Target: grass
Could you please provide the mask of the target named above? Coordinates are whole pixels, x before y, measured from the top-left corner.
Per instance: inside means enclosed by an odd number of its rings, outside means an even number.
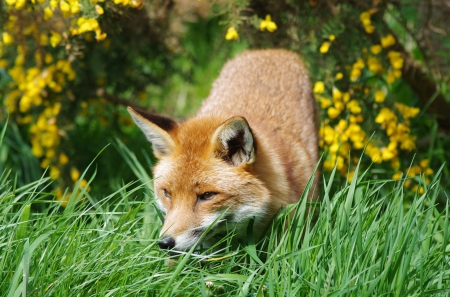
[[[355,174],[353,181],[334,194],[330,191],[334,178],[334,171],[329,179],[324,179],[320,202],[315,205],[317,216],[314,223],[306,211],[308,206],[304,200],[281,211],[264,240],[258,244],[254,244],[250,231],[248,244],[233,249],[228,247],[219,250],[194,253],[192,249],[174,258],[157,247],[158,234],[161,224],[159,214],[155,211],[150,179],[146,167],[120,141],[115,145],[141,182],[117,186],[117,191],[103,197],[92,197],[87,193],[73,194],[67,208],[60,208],[53,194],[45,192],[50,182],[45,177],[19,188],[14,183],[15,178],[5,171],[0,175],[0,291],[3,296],[427,296],[448,296],[450,291],[450,277],[449,208],[448,204],[438,210],[435,206],[439,188],[440,169],[422,196],[417,193],[411,203],[405,205],[402,181],[382,180],[369,180],[364,172]],[[295,215],[291,218],[288,214],[295,209]]]

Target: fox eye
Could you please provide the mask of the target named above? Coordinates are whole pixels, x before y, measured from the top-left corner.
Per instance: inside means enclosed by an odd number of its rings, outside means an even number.
[[[206,192],[202,194],[197,196],[199,200],[209,200],[213,199],[216,195],[218,193],[210,192]]]
[[[164,188],[163,191],[164,196],[170,199],[171,197],[171,196],[167,190],[167,189]]]

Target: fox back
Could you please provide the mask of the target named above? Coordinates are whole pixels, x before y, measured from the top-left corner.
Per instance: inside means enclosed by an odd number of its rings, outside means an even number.
[[[195,244],[210,225],[214,223],[209,233],[204,235],[203,243],[210,245],[229,230],[235,229],[237,239],[245,239],[248,222],[254,218],[254,233],[257,237],[281,207],[298,201],[318,161],[318,129],[316,105],[306,69],[297,54],[284,50],[246,51],[227,63],[213,85],[210,95],[203,103],[196,116],[180,124],[168,118],[128,108],[134,120],[150,141],[158,161],[154,168],[154,186],[158,207],[166,214],[159,244],[161,248],[184,250]]]

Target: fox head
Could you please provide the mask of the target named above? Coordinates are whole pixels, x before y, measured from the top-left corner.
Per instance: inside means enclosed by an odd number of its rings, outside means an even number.
[[[138,111],[128,107],[129,112],[137,125],[144,133],[152,145],[154,153],[158,161],[153,170],[155,195],[157,199],[157,204],[161,211],[165,213],[165,220],[162,228],[159,246],[164,249],[184,250],[193,246],[210,226],[214,223],[209,232],[204,235],[202,242],[207,244],[218,236],[226,234],[227,230],[236,229],[236,236],[245,236],[247,223],[255,217],[255,230],[262,230],[257,224],[262,224],[261,218],[266,218],[270,193],[261,180],[252,171],[252,167],[257,157],[257,149],[256,140],[246,119],[238,116],[226,119],[221,117],[205,117],[195,118],[179,124],[168,118]]]

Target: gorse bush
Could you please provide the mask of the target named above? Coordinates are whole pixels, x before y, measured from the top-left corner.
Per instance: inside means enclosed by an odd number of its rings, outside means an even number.
[[[380,44],[372,45],[369,50],[363,48],[361,55],[349,68],[345,75],[341,72],[337,72],[333,78],[327,78],[328,84],[333,86],[326,91],[323,81],[315,82],[314,89],[325,119],[319,133],[322,139],[320,146],[327,151],[326,159],[324,163],[324,170],[331,171],[336,163],[341,175],[348,176],[350,181],[353,175],[353,169],[359,159],[350,157],[365,148],[364,152],[374,164],[385,163],[395,171],[393,178],[400,179],[403,170],[411,176],[424,174],[426,183],[430,182],[429,176],[434,172],[429,166],[428,159],[419,160],[421,164],[410,167],[409,158],[405,158],[405,153],[413,151],[416,147],[417,135],[411,135],[411,120],[419,114],[420,108],[407,106],[391,91],[396,80],[401,78],[404,61],[400,52],[388,49],[397,42],[391,34],[381,38]],[[370,23],[370,12],[364,12],[359,16],[368,34],[372,34],[375,30]],[[321,53],[327,54],[330,49],[330,41],[325,41],[320,48]],[[371,135],[366,131],[378,131],[370,141]],[[334,35],[330,35],[330,40],[334,41]],[[417,183],[413,189],[417,191]]]
[[[48,173],[51,179],[62,181],[64,176],[73,181],[78,180],[79,174],[77,167],[73,162],[69,165],[69,156],[63,143],[74,122],[74,102],[81,94],[75,90],[83,83],[82,63],[86,60],[82,58],[85,43],[104,40],[107,34],[102,31],[98,19],[104,12],[104,7],[110,7],[112,14],[116,6],[138,8],[143,4],[137,1],[94,2],[88,1],[22,1],[9,0],[1,4],[1,10],[5,10],[1,20],[3,25],[2,40],[0,44],[1,67],[6,69],[11,81],[4,83],[8,90],[4,97],[3,104],[18,124],[28,128],[32,154],[39,159],[42,168],[49,168]],[[86,108],[85,93],[82,100],[76,101],[80,106]],[[62,200],[62,190],[58,195]]]

